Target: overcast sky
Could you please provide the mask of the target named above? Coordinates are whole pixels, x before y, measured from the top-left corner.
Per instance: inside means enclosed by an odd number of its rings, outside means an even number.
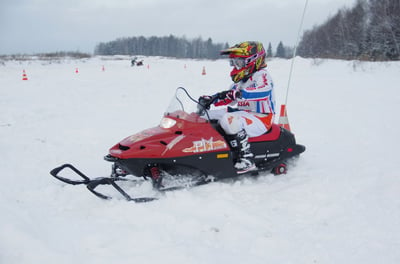
[[[283,41],[284,45],[293,46],[296,42],[300,22],[304,6],[306,0],[66,0],[0,0],[0,54],[31,53],[62,51],[77,51],[93,53],[95,47],[98,43],[111,41],[120,37],[143,36],[164,36],[173,35],[190,39],[201,37],[205,40],[211,37],[214,43],[225,43],[234,44],[247,40],[257,40],[263,42],[266,47],[271,41],[274,51],[279,41]],[[356,0],[309,0],[304,23],[303,31],[311,28],[315,25],[321,24],[343,7],[352,7]]]

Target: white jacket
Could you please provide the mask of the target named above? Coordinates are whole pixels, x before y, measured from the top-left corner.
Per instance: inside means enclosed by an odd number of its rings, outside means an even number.
[[[238,98],[234,101],[221,100],[215,103],[215,105],[221,105],[232,104],[237,103],[237,109],[249,112],[261,113],[266,114],[270,113],[275,114],[275,106],[274,85],[271,77],[268,71],[264,68],[252,74],[252,76],[244,82],[242,81],[232,84],[230,88],[241,92],[241,98]]]

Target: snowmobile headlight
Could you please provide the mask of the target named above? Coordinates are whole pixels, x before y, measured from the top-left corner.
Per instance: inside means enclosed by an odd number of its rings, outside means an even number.
[[[176,124],[176,120],[169,118],[166,117],[162,118],[162,119],[160,123],[160,127],[162,128],[166,128],[167,129],[172,127]]]

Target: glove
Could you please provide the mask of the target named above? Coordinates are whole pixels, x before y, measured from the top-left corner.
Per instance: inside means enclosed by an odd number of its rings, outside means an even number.
[[[241,92],[236,90],[231,89],[231,90],[221,92],[218,94],[218,98],[222,100],[227,99],[233,101],[237,99],[235,98],[241,98]]]

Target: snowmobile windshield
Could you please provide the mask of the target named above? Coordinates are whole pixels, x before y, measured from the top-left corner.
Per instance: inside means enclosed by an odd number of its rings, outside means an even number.
[[[204,115],[202,108],[198,103],[198,101],[191,97],[185,88],[179,87],[176,91],[164,115],[166,117],[172,117],[182,119],[193,122],[205,122],[207,119],[207,115]]]

